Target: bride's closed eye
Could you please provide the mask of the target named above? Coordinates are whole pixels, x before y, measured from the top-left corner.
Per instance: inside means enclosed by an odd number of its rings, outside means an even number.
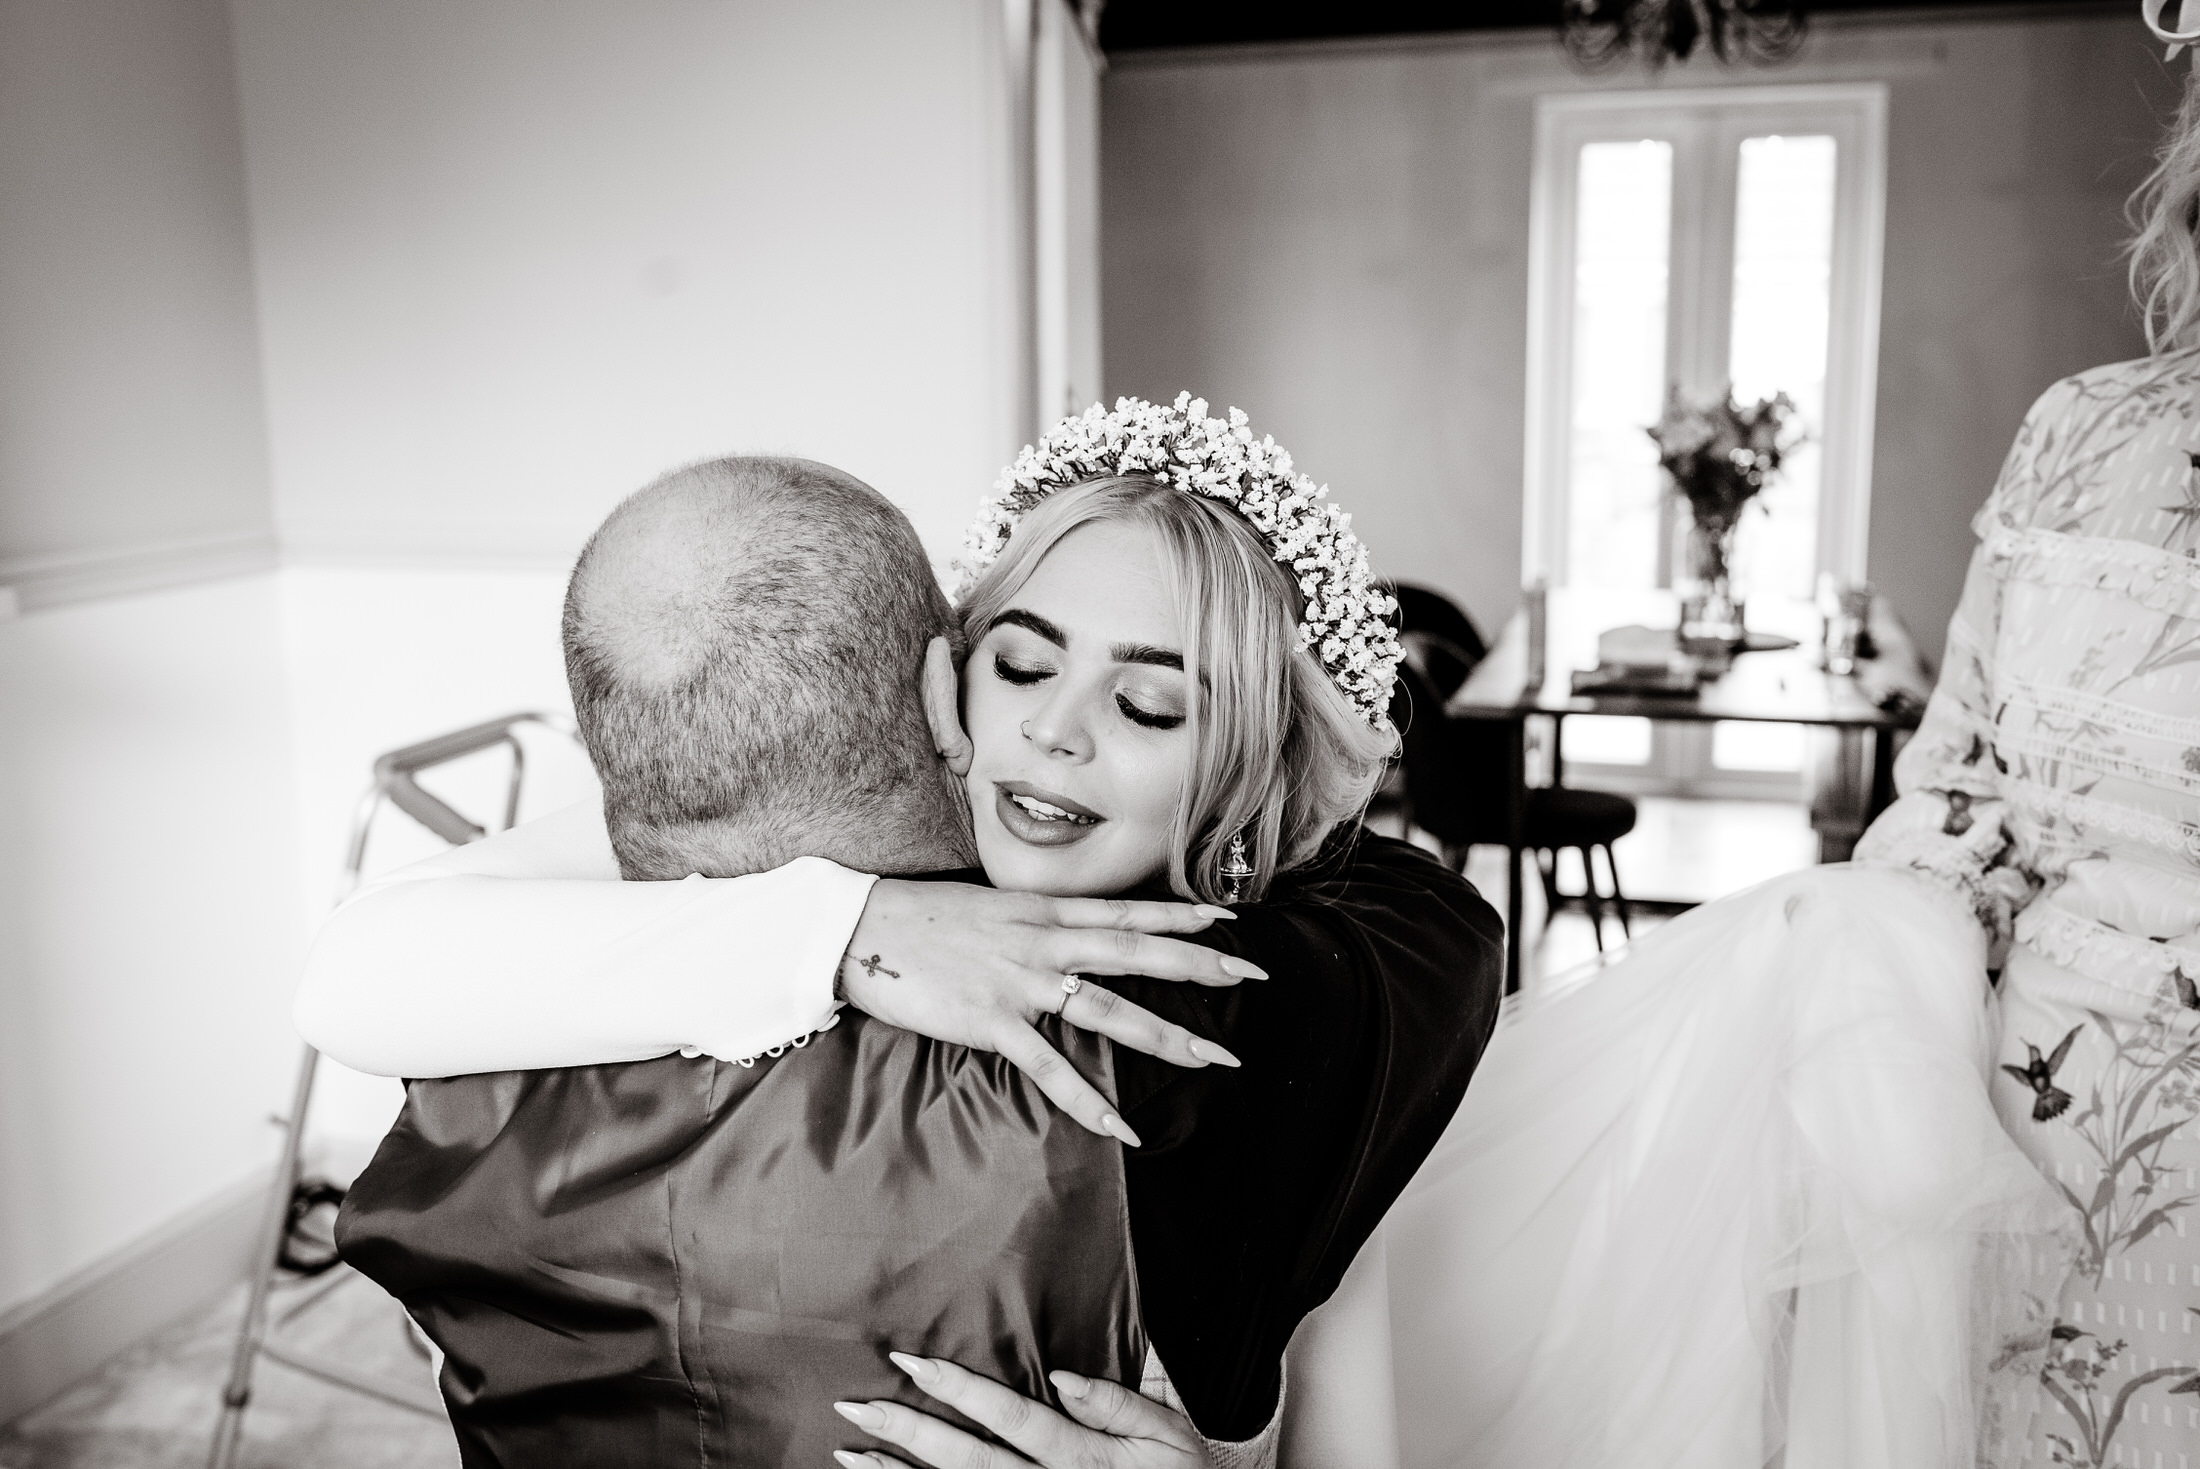
[[[1115,697],[1116,706],[1126,718],[1143,727],[1160,730],[1174,729],[1184,724],[1184,716],[1176,713],[1145,709],[1125,694],[1119,692]]]
[[[994,674],[1003,681],[1017,686],[1026,686],[1038,683],[1054,673],[1055,669],[1042,665],[1029,665],[1016,663],[1004,654],[995,654],[993,661]]]

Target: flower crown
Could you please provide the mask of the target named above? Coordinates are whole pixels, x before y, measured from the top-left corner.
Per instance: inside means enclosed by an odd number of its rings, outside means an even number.
[[[1293,469],[1291,456],[1269,437],[1254,439],[1244,412],[1232,407],[1228,421],[1206,417],[1208,404],[1186,392],[1166,407],[1135,398],[1119,398],[1112,413],[1096,403],[1081,415],[1064,419],[1035,445],[1026,446],[1003,474],[966,537],[958,602],[999,555],[1022,517],[1053,492],[1106,476],[1140,475],[1228,505],[1260,536],[1274,560],[1292,574],[1304,599],[1298,646],[1316,653],[1330,677],[1372,727],[1385,727],[1395,673],[1404,653],[1388,619],[1398,604],[1373,584],[1364,546],[1349,530],[1350,517],[1327,499],[1327,490]]]

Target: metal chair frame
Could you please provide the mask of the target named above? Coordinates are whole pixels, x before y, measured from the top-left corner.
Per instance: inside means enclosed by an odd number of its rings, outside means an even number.
[[[274,1119],[283,1129],[283,1143],[258,1227],[248,1296],[222,1395],[222,1409],[208,1461],[209,1469],[231,1469],[239,1447],[258,1360],[263,1357],[307,1375],[397,1407],[439,1419],[445,1414],[440,1400],[409,1385],[391,1381],[269,1337],[269,1298],[289,1222],[290,1201],[298,1182],[299,1156],[320,1053],[304,1046],[287,1115]],[[572,721],[555,714],[528,711],[511,714],[387,752],[373,762],[373,779],[355,811],[339,904],[359,886],[373,820],[385,801],[454,846],[482,840],[489,832],[416,783],[420,773],[502,744],[510,749],[512,761],[500,831],[516,822],[525,768],[525,753],[513,730],[531,724],[577,738]],[[349,1271],[343,1267],[284,1311],[276,1324],[292,1321],[343,1283]]]
[[[1615,855],[1608,843],[1598,842],[1573,847],[1579,854],[1584,876],[1584,892],[1572,895],[1560,889],[1557,868],[1560,848],[1535,848],[1533,859],[1545,893],[1546,911],[1549,916],[1578,906],[1590,919],[1598,953],[1605,952],[1603,925],[1607,904],[1611,905],[1618,918],[1624,936],[1631,941],[1631,904],[1620,888]],[[1609,875],[1610,897],[1599,892],[1593,853],[1601,850]]]

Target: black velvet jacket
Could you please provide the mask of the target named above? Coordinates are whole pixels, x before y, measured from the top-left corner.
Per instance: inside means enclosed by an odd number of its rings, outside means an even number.
[[[1272,977],[1223,989],[1142,979],[1108,982],[1128,998],[1230,1048],[1244,1067],[1184,1070],[1120,1048],[1115,1052],[1120,1107],[1145,1146],[1124,1150],[1131,1223],[1145,1327],[1200,1430],[1213,1439],[1243,1439],[1259,1431],[1276,1408],[1283,1351],[1300,1320],[1325,1301],[1451,1119],[1494,1027],[1503,981],[1502,920],[1468,883],[1411,844],[1364,834],[1197,940],[1259,963]]]

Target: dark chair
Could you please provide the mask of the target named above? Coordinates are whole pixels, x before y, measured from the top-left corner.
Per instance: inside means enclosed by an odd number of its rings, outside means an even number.
[[[1624,935],[1631,938],[1630,908],[1620,886],[1612,844],[1634,828],[1638,810],[1631,799],[1612,793],[1565,787],[1543,787],[1529,791],[1526,847],[1532,848],[1550,912],[1578,905],[1591,917],[1597,948],[1603,952],[1602,923],[1608,901],[1618,918]],[[1584,892],[1568,895],[1557,885],[1557,851],[1568,848],[1578,850],[1583,869]],[[1592,852],[1602,850],[1610,887],[1609,898],[1598,892]]]
[[[1387,582],[1383,586],[1399,603],[1399,626],[1402,634],[1425,633],[1444,638],[1463,652],[1471,665],[1479,663],[1487,651],[1485,642],[1469,615],[1442,593],[1415,584]],[[1441,689],[1447,696],[1453,689]]]
[[[1443,594],[1414,584],[1387,583],[1383,585],[1399,602],[1398,628],[1409,656],[1442,698],[1449,699],[1486,655],[1486,643],[1468,615]]]
[[[1478,844],[1512,845],[1514,827],[1505,803],[1514,793],[1504,774],[1509,757],[1506,730],[1494,722],[1450,719],[1443,714],[1444,700],[1408,649],[1408,660],[1401,665],[1390,714],[1401,733],[1401,764],[1406,818],[1442,842],[1448,864],[1463,869],[1468,847]],[[1526,789],[1518,826],[1520,847],[1532,852],[1551,912],[1578,905],[1591,916],[1598,950],[1603,950],[1602,923],[1607,902],[1613,906],[1625,934],[1631,936],[1630,910],[1620,886],[1612,844],[1633,828],[1638,813],[1631,799],[1610,793],[1561,787]],[[1557,882],[1558,853],[1568,848],[1579,851],[1586,884],[1581,894],[1564,893]],[[1609,877],[1610,897],[1599,892],[1593,854],[1601,848]]]

